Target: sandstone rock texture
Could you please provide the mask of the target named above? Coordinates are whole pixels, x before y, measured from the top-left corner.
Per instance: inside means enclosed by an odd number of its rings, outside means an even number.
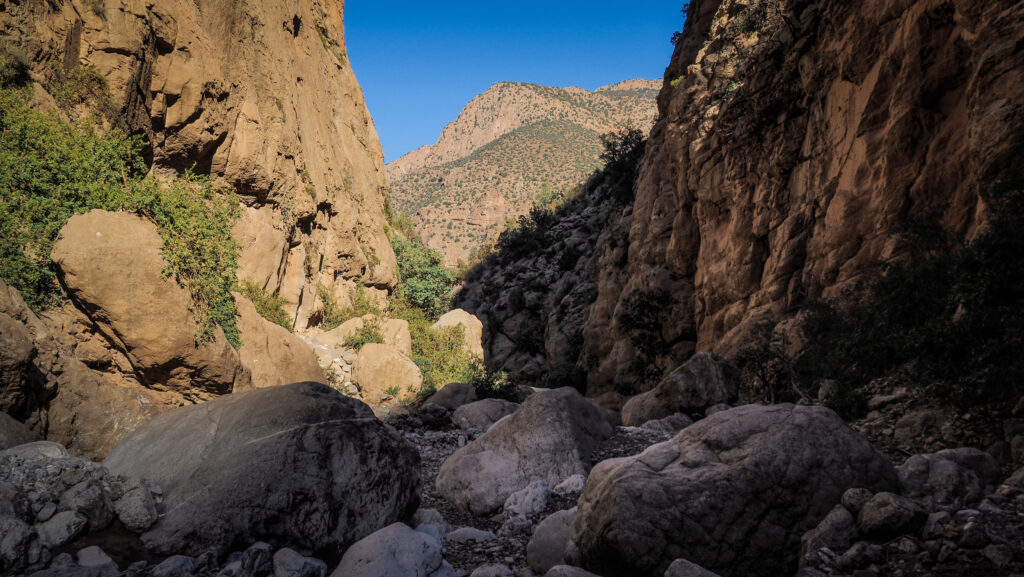
[[[483,346],[483,324],[477,317],[461,309],[455,309],[445,313],[431,327],[435,329],[444,327],[461,326],[464,332],[464,338],[467,349],[478,356],[482,361],[485,357]]]
[[[111,213],[98,210],[72,217],[62,229],[53,249],[52,258],[59,271],[61,280],[79,309],[85,312],[108,340],[127,356],[142,383],[172,391],[189,401],[198,402],[231,392],[234,387],[248,388],[251,376],[219,328],[211,341],[197,345],[196,338],[199,328],[190,311],[192,301],[189,292],[173,279],[163,277],[164,262],[160,250],[163,242],[154,224],[130,213]]]
[[[386,344],[370,343],[360,349],[354,362],[353,379],[358,385],[364,399],[373,400],[386,396],[403,397],[414,394],[419,391],[422,385],[422,375],[418,366],[410,359],[395,348]]]
[[[622,267],[601,269],[596,303],[588,310],[584,339],[600,366],[590,376],[591,394],[610,391],[624,365],[633,360],[614,314],[636,290],[663,290],[672,297],[661,313],[675,328],[664,336],[675,365],[689,354],[683,343],[728,354],[723,345],[758,317],[777,320],[807,299],[835,295],[909,250],[891,233],[909,218],[939,206],[942,224],[959,238],[971,238],[986,218],[981,194],[991,186],[1024,124],[1024,54],[1015,47],[1024,30],[1024,12],[1019,3],[964,0],[875,0],[859,3],[725,0],[690,1],[684,33],[677,43],[659,99],[660,118],[649,138],[629,220],[628,250]]]
[[[616,414],[596,406],[570,387],[534,393],[509,417],[491,426],[487,432],[449,457],[440,468],[436,483],[437,492],[462,509],[476,515],[488,514],[500,508],[511,494],[538,480],[543,481],[549,486],[555,486],[571,475],[587,473],[590,465],[590,458],[600,442],[611,436],[618,421]]]
[[[338,557],[346,546],[401,518],[410,517],[418,505],[419,459],[417,452],[392,429],[380,423],[367,406],[318,383],[297,383],[225,396],[209,402],[168,412],[137,429],[114,449],[103,464],[112,472],[154,482],[164,491],[160,519],[152,529],[142,535],[143,542],[155,552],[199,554],[211,547],[226,555],[233,543],[264,541],[332,557]]]
[[[602,461],[590,474],[571,530],[566,559],[595,573],[661,576],[675,559],[684,558],[726,577],[745,575],[764,577],[795,573],[801,536],[825,517],[849,487],[889,490],[898,487],[897,475],[889,461],[831,411],[821,407],[749,405],[717,413],[690,426],[668,441],[652,446],[639,455]]]
[[[3,336],[14,336],[15,345],[5,349],[0,357],[0,410],[24,424],[36,435],[59,443],[75,454],[100,460],[129,432],[156,413],[167,394],[148,389],[135,380],[88,366],[76,356],[83,344],[95,342],[95,335],[80,329],[79,323],[69,323],[74,329],[68,331],[66,316],[56,311],[42,318],[30,310],[17,291],[0,280],[0,326],[4,327]],[[11,434],[20,438],[23,434],[14,429]],[[124,360],[129,373],[132,367]]]
[[[23,48],[33,62],[32,75],[42,88],[52,83],[53,71],[91,65],[108,81],[113,119],[148,137],[155,173],[166,174],[192,167],[235,188],[248,208],[234,230],[242,245],[240,275],[287,299],[297,328],[305,328],[320,307],[316,289],[320,283],[342,296],[358,282],[379,290],[395,284],[396,261],[385,234],[383,157],[376,132],[346,55],[342,0],[314,0],[308,3],[264,2],[255,3],[176,0],[156,3],[139,0],[70,0],[52,3],[7,3],[0,12],[0,27],[10,41]]]
[[[242,365],[250,374],[249,387],[236,385],[232,391],[237,392],[254,388],[260,388],[302,381],[323,381],[323,375],[313,350],[300,338],[282,327],[268,321],[259,315],[254,306],[247,298],[235,293],[235,302],[239,313],[238,326],[243,344],[237,353]]]

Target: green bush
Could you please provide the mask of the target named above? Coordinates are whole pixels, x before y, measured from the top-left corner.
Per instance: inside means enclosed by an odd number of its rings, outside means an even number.
[[[376,343],[380,344],[384,342],[384,336],[382,331],[381,322],[379,317],[374,317],[367,321],[352,335],[346,338],[344,342],[344,346],[359,350],[367,344]]]
[[[400,281],[395,291],[396,297],[407,302],[413,307],[423,310],[428,318],[436,320],[439,316],[450,309],[453,290],[456,284],[456,278],[454,272],[444,266],[443,259],[440,253],[427,247],[415,236],[407,239],[397,235],[392,235],[391,243],[397,259]]]
[[[239,287],[240,292],[253,303],[258,313],[264,318],[292,332],[292,325],[290,317],[283,307],[289,303],[286,299],[271,293],[249,279],[243,279]]]
[[[320,284],[318,288],[318,293],[323,303],[320,324],[324,330],[330,330],[351,319],[371,314],[377,315],[382,312],[363,286],[358,286],[351,298],[351,306],[342,306],[334,296],[332,291],[326,285]]]
[[[72,216],[94,209],[135,211],[155,222],[163,240],[162,255],[166,263],[164,274],[173,277],[192,294],[194,315],[201,327],[196,341],[209,339],[219,324],[232,345],[240,345],[236,322],[237,313],[231,293],[235,286],[238,246],[229,232],[238,212],[238,200],[228,191],[215,189],[208,178],[187,174],[167,184],[145,176],[148,170],[141,154],[143,140],[116,130],[99,135],[91,125],[67,123],[28,106],[29,93],[11,89],[0,90],[0,204],[0,277],[20,291],[28,304],[36,311],[59,304],[64,296],[56,280],[49,257],[58,232]]]
[[[412,359],[420,369],[424,380],[424,387],[436,390],[452,382],[470,382],[482,369],[476,356],[471,353],[465,345],[464,332],[461,326],[445,327],[435,330],[425,311],[413,306],[406,300],[396,296],[391,302],[391,316],[405,320],[409,323],[412,351]]]
[[[187,172],[166,185],[147,178],[136,186],[129,206],[156,223],[163,239],[161,253],[166,263],[163,272],[166,278],[172,277],[192,295],[192,313],[201,326],[197,341],[202,342],[213,337],[217,324],[221,327],[229,342],[237,348],[242,344],[237,325],[237,310],[231,293],[236,287],[237,260],[240,247],[232,235],[231,229],[240,212],[238,199],[231,190],[215,188],[209,178]]]

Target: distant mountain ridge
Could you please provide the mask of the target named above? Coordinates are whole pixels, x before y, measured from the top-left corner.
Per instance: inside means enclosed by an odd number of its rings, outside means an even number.
[[[655,100],[662,81],[640,79],[620,82],[590,91],[575,87],[558,88],[518,82],[500,82],[471,100],[456,119],[445,127],[436,144],[424,146],[386,165],[392,200],[398,210],[414,215],[417,227],[427,244],[441,251],[450,265],[468,257],[470,251],[498,233],[506,219],[526,213],[539,197],[548,197],[574,185],[600,166],[600,135],[630,126],[649,130],[658,115]]]

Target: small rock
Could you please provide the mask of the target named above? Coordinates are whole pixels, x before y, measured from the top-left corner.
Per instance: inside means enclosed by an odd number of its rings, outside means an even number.
[[[194,564],[192,558],[181,555],[175,555],[166,559],[151,569],[150,573],[151,577],[193,577]]]
[[[667,417],[648,421],[642,424],[641,428],[652,431],[667,433],[675,433],[693,424],[693,419],[682,413],[676,413]]]
[[[732,408],[730,404],[724,403],[719,403],[708,407],[705,411],[705,417],[711,416],[716,413],[728,410]],[[693,566],[700,567],[695,565]],[[689,563],[688,561],[685,562]]]
[[[259,542],[254,544],[245,550],[241,556],[240,577],[266,577],[272,574],[274,570],[273,548],[268,544],[263,542]]]
[[[564,496],[581,493],[585,486],[586,476],[582,474],[576,474],[567,478],[557,485],[553,490],[554,493],[560,496]]]
[[[39,511],[36,515],[37,522],[44,522],[48,520],[57,512],[57,508],[56,504],[51,501],[48,501],[41,507]]]
[[[129,530],[136,533],[141,533],[149,529],[157,521],[158,517],[156,505],[150,491],[139,482],[125,492],[114,504],[114,510],[122,524]]]
[[[60,499],[61,508],[76,511],[82,514],[89,520],[89,530],[93,532],[101,530],[107,527],[113,519],[113,507],[108,496],[99,483],[93,480],[85,480],[76,484],[62,495]]]
[[[676,559],[669,567],[663,577],[719,577],[717,574],[687,560],[683,559]]]
[[[1013,549],[1005,545],[999,544],[994,544],[986,547],[982,550],[983,555],[995,565],[1000,568],[1006,567],[1012,563],[1014,558],[1014,554]]]
[[[25,459],[65,459],[70,457],[65,447],[57,443],[46,441],[37,441],[16,446],[0,452],[0,457],[9,456],[13,456]]]
[[[478,567],[471,573],[470,577],[514,577],[514,574],[510,568],[504,565],[498,564],[489,564]]]
[[[78,565],[82,567],[93,568],[99,568],[111,566],[116,569],[116,565],[112,559],[98,546],[90,546],[78,551],[77,556]]]
[[[527,562],[531,570],[541,575],[554,566],[565,564],[564,551],[569,538],[570,527],[576,515],[577,510],[575,507],[569,510],[558,511],[549,516],[540,523],[534,531],[526,550]]]
[[[420,577],[456,577],[455,571],[442,557],[442,546],[437,540],[427,535],[415,531],[401,523],[394,523],[357,542],[346,551],[339,565],[332,574],[332,577],[386,577],[404,575],[414,575]]]
[[[49,520],[36,526],[36,530],[43,545],[52,548],[64,545],[85,532],[88,525],[88,519],[76,511],[63,511],[56,514]]]
[[[928,518],[922,531],[922,538],[927,539],[943,538],[946,534],[946,526],[951,520],[951,515],[947,512],[941,511],[939,512],[931,513]]]
[[[801,539],[801,558],[822,548],[827,548],[837,551],[845,551],[856,541],[858,534],[856,522],[852,514],[843,505],[836,505],[828,515],[813,529],[805,533]]]
[[[506,519],[499,531],[499,534],[503,536],[511,536],[521,534],[528,533],[534,524],[526,517],[518,515],[513,515]]]
[[[959,547],[967,549],[980,549],[986,546],[990,541],[989,536],[984,526],[975,522],[968,522],[963,528],[961,537],[959,541]]]
[[[873,494],[870,490],[863,488],[851,488],[844,492],[841,501],[843,506],[849,510],[854,515],[858,515],[865,504],[873,498]]]
[[[542,480],[535,480],[525,488],[511,494],[506,500],[503,507],[504,514],[507,518],[520,517],[527,517],[541,513],[546,508],[548,500],[552,492],[549,486]]]
[[[274,577],[325,577],[327,570],[327,566],[324,562],[314,558],[306,557],[288,548],[282,548],[273,555],[273,573]]]
[[[871,564],[878,562],[883,558],[884,552],[880,546],[862,541],[855,544],[838,558],[835,565],[840,569],[845,571],[849,571],[866,567]]]
[[[28,555],[28,549],[33,540],[35,533],[31,526],[14,517],[0,517],[0,572],[15,571],[24,568]]]
[[[599,577],[599,576],[577,567],[566,565],[560,565],[550,569],[543,577]]]
[[[881,492],[876,495],[862,507],[858,517],[858,523],[861,531],[871,537],[884,538],[894,537],[899,535],[916,533],[927,519],[927,513],[922,506],[911,500],[889,492]]]
[[[470,527],[463,527],[449,532],[446,536],[446,540],[455,543],[481,542],[485,542],[498,538],[495,534],[489,531],[485,531]]]

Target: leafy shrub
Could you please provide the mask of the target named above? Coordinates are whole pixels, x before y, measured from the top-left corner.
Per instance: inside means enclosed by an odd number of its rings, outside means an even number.
[[[398,297],[392,300],[391,316],[405,320],[409,323],[412,351],[412,359],[420,369],[424,380],[423,387],[435,390],[453,382],[469,382],[482,370],[478,358],[465,346],[464,331],[461,326],[439,328],[436,331],[424,310],[411,306],[409,302]]]
[[[359,350],[367,344],[376,343],[380,344],[384,342],[384,336],[382,331],[381,322],[379,317],[374,317],[368,320],[352,335],[346,338],[344,342],[344,346],[353,348]]]
[[[290,331],[292,330],[291,319],[283,307],[289,303],[286,299],[268,292],[250,279],[243,279],[239,288],[240,292],[253,303],[258,313],[264,318]]]
[[[324,304],[320,314],[320,325],[325,330],[330,330],[351,319],[371,314],[377,315],[382,312],[376,302],[372,299],[363,286],[358,286],[355,292],[351,297],[351,306],[344,306],[338,302],[330,288],[320,283],[318,287],[318,294]]]
[[[232,345],[240,345],[236,322],[237,313],[231,293],[235,286],[238,246],[229,232],[239,209],[234,194],[214,188],[208,178],[187,174],[167,184],[145,176],[148,169],[141,156],[142,140],[117,130],[101,135],[88,126],[65,122],[27,106],[28,93],[10,89],[0,90],[0,192],[0,277],[20,291],[28,304],[36,311],[59,304],[64,295],[56,282],[49,255],[58,232],[72,216],[94,209],[135,211],[155,222],[163,240],[162,255],[166,263],[164,271],[191,293],[195,317],[201,327],[196,341],[209,339],[219,324]]]
[[[600,158],[606,163],[602,172],[604,180],[617,201],[622,204],[626,204],[632,201],[635,194],[635,185],[641,160],[645,149],[646,141],[641,130],[634,128],[629,128],[601,136],[602,143],[605,149]]]
[[[444,266],[442,254],[425,246],[417,235],[407,239],[397,235],[392,235],[391,243],[397,259],[400,281],[395,291],[397,298],[407,301],[410,306],[423,310],[429,319],[436,319],[450,308],[453,290],[456,283],[455,274]]]
[[[517,384],[511,380],[508,374],[504,372],[497,372],[489,370],[479,370],[470,382],[476,391],[478,398],[482,399],[487,398],[496,398],[516,402],[521,401]]]
[[[240,247],[232,235],[231,229],[240,212],[238,199],[231,190],[215,188],[208,177],[195,175],[188,171],[183,176],[164,185],[148,178],[137,185],[131,207],[155,222],[163,239],[161,253],[166,263],[163,272],[166,278],[172,277],[191,293],[192,311],[201,328],[196,340],[202,342],[213,337],[217,324],[221,327],[229,342],[237,348],[242,344],[237,325],[237,311],[231,293],[236,285],[237,260]]]

